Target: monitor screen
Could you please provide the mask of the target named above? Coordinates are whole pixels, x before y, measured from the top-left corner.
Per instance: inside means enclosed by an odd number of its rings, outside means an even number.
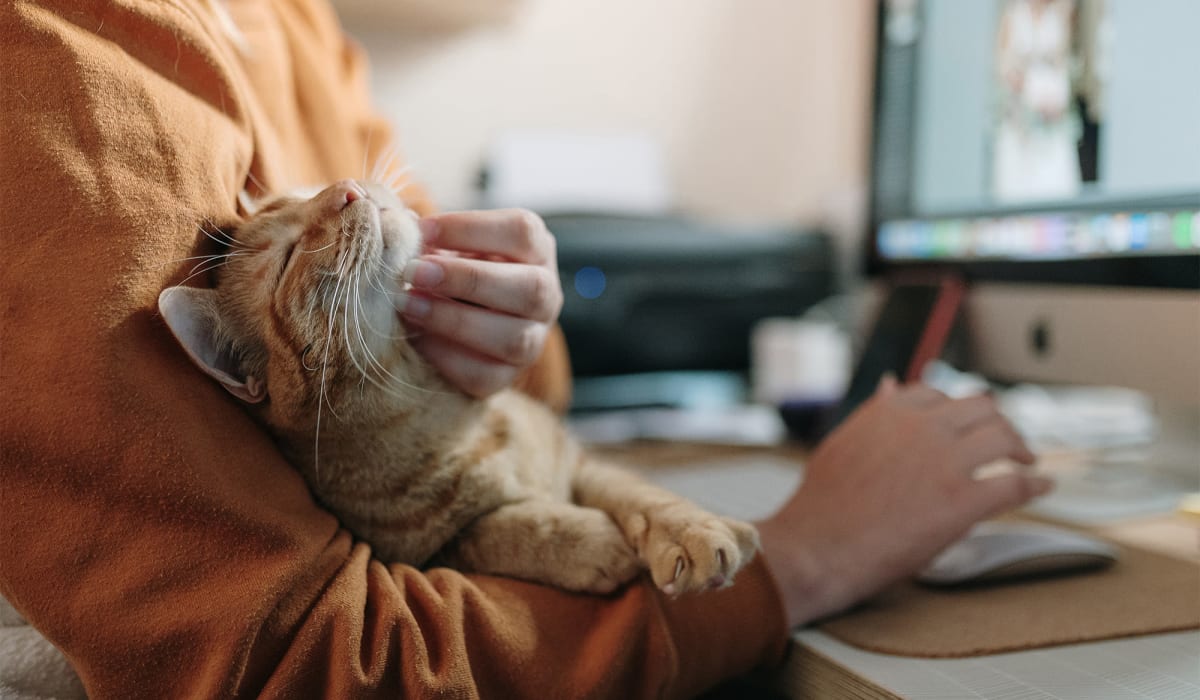
[[[886,0],[881,5],[877,67],[872,192],[872,263],[875,269],[950,262],[983,279],[1026,279],[1186,288],[1200,287],[1200,75],[1196,52],[1200,2],[1181,0]]]
[[[1200,75],[1195,52],[1200,3],[1194,0],[879,0],[868,270],[889,279],[949,272],[969,283],[961,314],[969,367],[993,379],[1055,383],[1112,384],[1140,389],[1164,401],[1200,407]]]

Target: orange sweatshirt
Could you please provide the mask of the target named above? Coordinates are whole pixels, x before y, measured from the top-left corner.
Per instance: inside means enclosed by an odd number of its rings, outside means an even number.
[[[251,173],[270,190],[362,176],[391,138],[368,105],[363,57],[342,35],[332,11],[314,1],[227,0],[248,49],[240,52],[207,3],[176,0],[9,0],[0,4],[0,183],[3,316],[0,341],[0,592],[69,657],[93,697],[331,696],[568,697],[685,696],[781,655],[786,637],[778,593],[761,557],[728,590],[671,601],[642,580],[607,598],[584,596],[512,580],[381,563],[313,501],[300,476],[286,464],[266,434],[218,386],[193,369],[155,313],[156,293],[185,276],[204,245],[202,222],[230,220]],[[566,389],[559,346],[533,387],[561,403]],[[411,204],[429,209],[413,189]]]

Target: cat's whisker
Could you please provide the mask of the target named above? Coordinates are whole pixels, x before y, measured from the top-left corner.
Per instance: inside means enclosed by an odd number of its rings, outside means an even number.
[[[229,263],[230,259],[234,255],[223,255],[220,260],[215,262],[211,260],[199,263],[189,271],[191,273],[178,283],[179,286],[183,286],[196,277],[212,271]]]
[[[411,183],[411,181],[400,177],[398,177],[386,183],[384,183],[393,194],[399,197],[402,193]]]
[[[318,282],[316,290],[309,297],[309,302],[305,314],[306,318],[305,328],[313,326],[312,319],[319,303],[323,305],[328,301],[329,295],[329,284],[327,279],[323,279]],[[319,368],[313,368],[309,371],[314,371]],[[309,368],[305,365],[307,370]]]
[[[335,239],[329,243],[319,248],[313,249],[298,249],[297,252],[305,254],[321,252],[327,249],[336,245],[338,241]]]
[[[379,269],[373,274],[368,277],[368,285],[373,289],[386,296],[390,300],[396,290],[392,289],[388,289],[384,287],[385,274],[388,279],[395,280],[400,276],[385,260],[380,259],[377,265]]]
[[[406,177],[412,170],[411,165],[406,165],[393,171],[384,170],[381,174],[381,177],[386,176],[388,180],[393,181]]]
[[[224,259],[231,256],[233,253],[220,253],[218,254],[196,255],[166,261],[154,267],[157,269],[184,262],[195,260],[201,260],[205,261],[217,259]]]
[[[386,273],[394,279],[402,278],[403,270],[392,265],[385,259],[381,259],[378,264],[381,274]]]
[[[350,259],[349,251],[344,249],[339,258],[337,269],[337,280],[331,294],[331,301],[329,305],[329,318],[328,331],[329,341],[327,348],[333,345],[333,334],[337,327],[337,317],[339,308],[345,309],[348,305],[349,295],[349,280],[347,275]]]
[[[367,317],[362,312],[362,271],[360,267],[354,271],[353,276],[356,293],[354,310],[357,335],[356,339],[361,347],[368,370],[374,370],[379,376],[378,380],[360,367],[360,371],[365,379],[384,392],[399,398],[410,398],[398,389],[409,389],[426,393],[440,393],[430,389],[414,385],[399,378],[378,360],[362,332],[360,321],[378,336],[384,337],[392,341],[400,339],[394,336],[382,334],[372,327]],[[390,380],[396,387],[385,385],[382,380]]]
[[[223,248],[239,248],[239,246],[233,244],[228,240],[222,237],[219,237],[201,227],[200,231],[208,238]]]
[[[392,342],[405,339],[403,335],[396,335],[386,331],[382,331],[376,328],[371,322],[369,315],[363,314],[362,318],[362,322],[370,333],[375,337]],[[376,288],[385,299],[385,303],[394,312],[398,312],[397,308],[391,300],[391,295],[389,292]],[[371,286],[368,281],[368,286]]]
[[[248,250],[249,248],[231,236],[229,233],[218,226],[210,218],[206,218],[201,222],[200,231],[223,247],[228,247],[241,250]],[[211,231],[204,227],[206,226],[211,227]]]
[[[397,310],[392,300],[396,290],[385,288],[382,269],[374,271],[366,276],[367,287],[377,292],[384,301],[393,311]],[[395,337],[388,333],[378,331],[370,322],[369,317],[365,317],[364,321],[370,330],[378,336],[393,340]],[[382,268],[382,260],[377,260],[377,267]]]
[[[351,285],[347,285],[348,291],[343,320],[344,338],[347,354],[351,362],[359,372],[363,382],[368,381],[381,390],[401,398],[407,398],[402,394],[397,394],[370,374],[370,372],[360,364],[351,344],[351,334],[349,326],[350,312],[353,304],[356,335],[353,339],[362,347],[364,358],[368,362],[368,367],[387,374],[386,370],[378,362],[367,345],[359,324],[359,312],[357,304],[360,297],[360,292],[356,289],[352,303],[349,294]],[[357,277],[358,273],[356,269],[350,274],[356,288],[358,286]]]
[[[301,364],[304,368],[306,370],[310,372],[314,372],[321,368],[319,367],[309,367],[307,361],[308,352],[312,349],[312,342],[302,351],[300,358]]]
[[[376,168],[373,170],[371,179],[378,182],[388,175],[392,168],[399,153],[394,144],[389,146],[376,163]],[[408,171],[408,165],[399,169],[395,174],[402,174]],[[382,158],[386,155],[386,159]]]
[[[407,180],[412,168],[405,166],[390,172],[386,170],[380,174],[378,181],[390,187],[388,188],[394,191],[398,184]]]
[[[372,181],[377,180],[386,167],[386,163],[390,162],[392,149],[389,147],[381,150],[377,156],[369,174],[364,173],[364,177]]]
[[[400,313],[401,309],[394,300],[398,290],[390,290],[383,287],[383,274],[377,274],[372,276],[369,281],[369,285],[384,297],[384,301],[394,313]],[[405,332],[398,335],[381,333],[377,331],[368,322],[367,325],[370,330],[392,342],[403,341],[407,341],[420,335],[421,333]]]
[[[373,133],[374,127],[372,124],[368,129],[365,140],[363,153],[362,170],[362,177],[367,177],[367,162],[369,157],[371,140]]]
[[[190,269],[194,272],[198,268],[211,262],[217,262],[218,266],[228,263],[234,258],[247,256],[249,253],[230,252],[229,253],[201,256],[195,256],[183,259],[180,262],[188,260],[201,260]]]
[[[260,196],[265,195],[268,191],[266,187],[254,176],[252,172],[248,170],[247,173],[247,177],[255,187],[259,190]]]
[[[350,283],[346,285],[345,303],[343,310],[343,342],[345,346],[348,358],[361,375],[366,376],[366,372],[358,362],[351,344],[349,322],[351,306]],[[350,272],[350,282],[354,277],[355,272]],[[357,327],[357,311],[355,314],[355,322]],[[357,294],[355,294],[355,300],[357,300]]]
[[[328,405],[331,413],[338,417],[327,392],[327,381],[330,350],[333,344],[333,333],[336,321],[336,308],[339,290],[342,285],[344,273],[343,269],[348,261],[348,252],[344,251],[339,255],[335,268],[337,281],[331,295],[332,297],[329,313],[325,343],[321,367],[321,374],[318,388],[317,411],[314,439],[314,475],[320,480],[319,459],[319,445],[324,406]]]
[[[356,289],[354,313],[358,342],[362,349],[367,366],[380,374],[381,378],[388,378],[401,387],[423,391],[429,391],[419,387],[405,382],[393,374],[376,358],[362,333],[362,329],[359,322],[362,317],[361,308],[361,270],[355,270],[353,274]],[[403,398],[404,394],[397,394],[389,387],[369,375],[355,360],[351,351],[351,358],[364,377],[381,390]],[[369,322],[363,319],[369,327]]]

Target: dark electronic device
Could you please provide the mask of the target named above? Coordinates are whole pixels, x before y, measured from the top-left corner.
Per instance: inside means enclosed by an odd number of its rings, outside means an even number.
[[[557,239],[560,274],[565,296],[560,322],[567,337],[573,372],[578,377],[688,370],[716,370],[746,372],[749,367],[749,336],[754,323],[769,316],[795,316],[833,292],[834,276],[831,243],[826,235],[789,229],[737,229],[682,219],[599,215],[547,215],[544,220]]]
[[[853,373],[846,394],[830,415],[820,422],[819,435],[827,434],[873,394],[884,376],[890,374],[904,382],[918,381],[926,365],[941,355],[957,321],[965,286],[957,276],[947,275],[940,278],[898,280],[889,285],[886,297],[873,325],[870,335]]]

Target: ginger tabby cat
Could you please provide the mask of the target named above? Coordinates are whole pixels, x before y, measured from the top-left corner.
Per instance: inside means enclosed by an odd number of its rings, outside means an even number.
[[[545,406],[511,389],[479,401],[452,389],[411,347],[393,301],[403,290],[399,272],[422,250],[416,218],[389,189],[378,184],[343,180],[308,198],[281,197],[269,202],[232,231],[219,233],[225,252],[201,260],[215,275],[215,288],[170,287],[159,295],[159,311],[193,362],[242,401],[269,430],[318,498],[349,530],[372,545],[379,559],[416,565],[445,564],[469,571],[520,578],[584,592],[608,593],[646,569],[663,592],[677,594],[725,586],[757,550],[757,531],[748,524],[714,515],[619,468],[591,459]]]

